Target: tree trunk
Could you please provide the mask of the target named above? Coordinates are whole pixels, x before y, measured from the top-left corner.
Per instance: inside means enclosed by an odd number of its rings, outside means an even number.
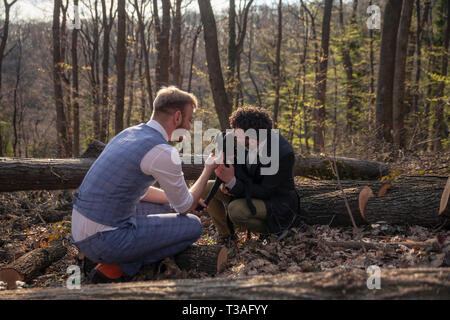
[[[393,89],[393,102],[392,106],[393,114],[393,141],[396,149],[405,147],[404,117],[405,113],[404,101],[405,95],[405,77],[409,31],[411,22],[413,8],[414,4],[413,1],[404,1],[403,3],[397,37],[395,61],[394,63],[395,67]]]
[[[213,97],[215,108],[220,122],[221,130],[226,130],[229,126],[229,117],[232,111],[232,106],[228,99],[224,83],[220,61],[220,57],[218,47],[217,32],[216,23],[210,1],[206,0],[198,0],[204,33],[206,57],[209,76],[209,80]]]
[[[61,0],[54,0],[53,25],[52,29],[53,33],[53,79],[55,99],[56,113],[57,144],[58,154],[63,157],[69,156],[71,152],[68,148],[67,126],[64,108],[63,91],[61,80],[62,70],[61,44],[60,33],[60,14],[62,5]]]
[[[386,140],[384,141],[392,142],[391,130],[393,129],[392,111],[393,95],[393,86],[395,65],[396,41],[402,6],[403,1],[397,0],[388,0],[385,8],[383,20],[382,34],[377,92],[376,103],[376,122],[377,136],[379,141]]]
[[[117,43],[117,94],[116,99],[115,122],[115,134],[117,134],[123,130],[124,102],[125,95],[126,75],[126,58],[127,54],[126,41],[126,0],[118,0],[118,20]]]
[[[450,299],[450,268],[409,268],[407,269],[381,269],[381,290],[369,290],[367,285],[370,274],[363,270],[357,269],[299,273],[292,274],[260,275],[241,278],[217,278],[186,280],[170,280],[97,285],[82,285],[80,290],[70,290],[66,288],[39,288],[15,291],[8,291],[0,292],[0,299],[35,299],[141,299],[200,299],[231,300],[254,299],[258,300],[277,299],[281,300],[292,299],[346,299],[350,300],[359,299],[371,300],[376,299],[384,299],[388,300],[399,299],[431,299]]]
[[[316,123],[314,129],[314,151],[318,153],[324,151],[325,143],[325,129],[326,111],[325,107],[326,101],[326,84],[327,80],[328,58],[329,46],[331,14],[333,0],[325,0],[325,5],[323,17],[322,30],[321,52],[320,55],[319,69],[316,75],[315,85],[316,85],[317,107],[314,111],[314,119]]]
[[[1,268],[0,269],[0,281],[7,283],[7,289],[16,289],[16,280],[28,282],[38,275],[54,262],[59,260],[66,254],[67,250],[65,246],[63,246],[61,242],[52,242],[46,247],[36,249],[27,253],[11,263]]]

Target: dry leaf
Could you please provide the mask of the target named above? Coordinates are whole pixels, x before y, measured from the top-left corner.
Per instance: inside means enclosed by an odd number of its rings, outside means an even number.
[[[450,176],[449,176],[441,198],[440,204],[439,215],[441,215],[445,210],[447,206],[448,201],[450,194]]]
[[[362,217],[366,222],[368,221],[365,215],[365,210],[367,203],[371,197],[375,197],[374,196],[373,192],[370,187],[366,186],[364,186],[359,194],[358,199],[360,213]]]

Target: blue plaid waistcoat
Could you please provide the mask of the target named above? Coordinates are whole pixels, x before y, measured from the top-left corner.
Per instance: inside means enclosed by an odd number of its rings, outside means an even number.
[[[167,144],[167,142],[159,132],[145,124],[141,124],[123,130],[110,141],[88,171],[73,200],[73,207],[89,219],[102,224],[117,227],[125,221],[136,212],[136,207],[140,198],[155,181],[154,177],[144,174],[140,168],[141,161],[145,154],[158,144]]]

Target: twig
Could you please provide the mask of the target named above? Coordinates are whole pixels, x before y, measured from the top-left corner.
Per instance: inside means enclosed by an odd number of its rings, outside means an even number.
[[[326,157],[330,163],[330,165],[334,175],[336,176],[338,184],[338,188],[339,188],[343,196],[346,208],[351,220],[353,227],[353,233],[354,235],[357,239],[361,239],[361,235],[359,230],[356,224],[349,205],[348,200],[341,184],[338,170],[336,162],[336,134],[334,134],[333,139],[333,152],[334,162],[331,161],[329,157],[325,154]],[[361,242],[364,252],[366,253],[367,251],[362,240],[361,241]]]

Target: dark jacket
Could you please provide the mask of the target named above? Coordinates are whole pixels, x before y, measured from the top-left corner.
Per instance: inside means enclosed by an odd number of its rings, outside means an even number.
[[[269,167],[270,163],[263,166],[259,160],[248,169],[246,164],[235,164],[236,185],[229,191],[235,199],[240,198],[255,198],[264,200],[267,210],[267,221],[270,233],[276,234],[281,232],[292,225],[294,218],[300,214],[300,199],[296,191],[294,182],[293,169],[295,161],[295,156],[292,147],[286,139],[279,134],[279,168],[277,173],[273,175],[261,175],[261,167]],[[270,138],[268,145],[269,154],[271,154]],[[252,206],[251,201],[247,201],[250,207]]]

